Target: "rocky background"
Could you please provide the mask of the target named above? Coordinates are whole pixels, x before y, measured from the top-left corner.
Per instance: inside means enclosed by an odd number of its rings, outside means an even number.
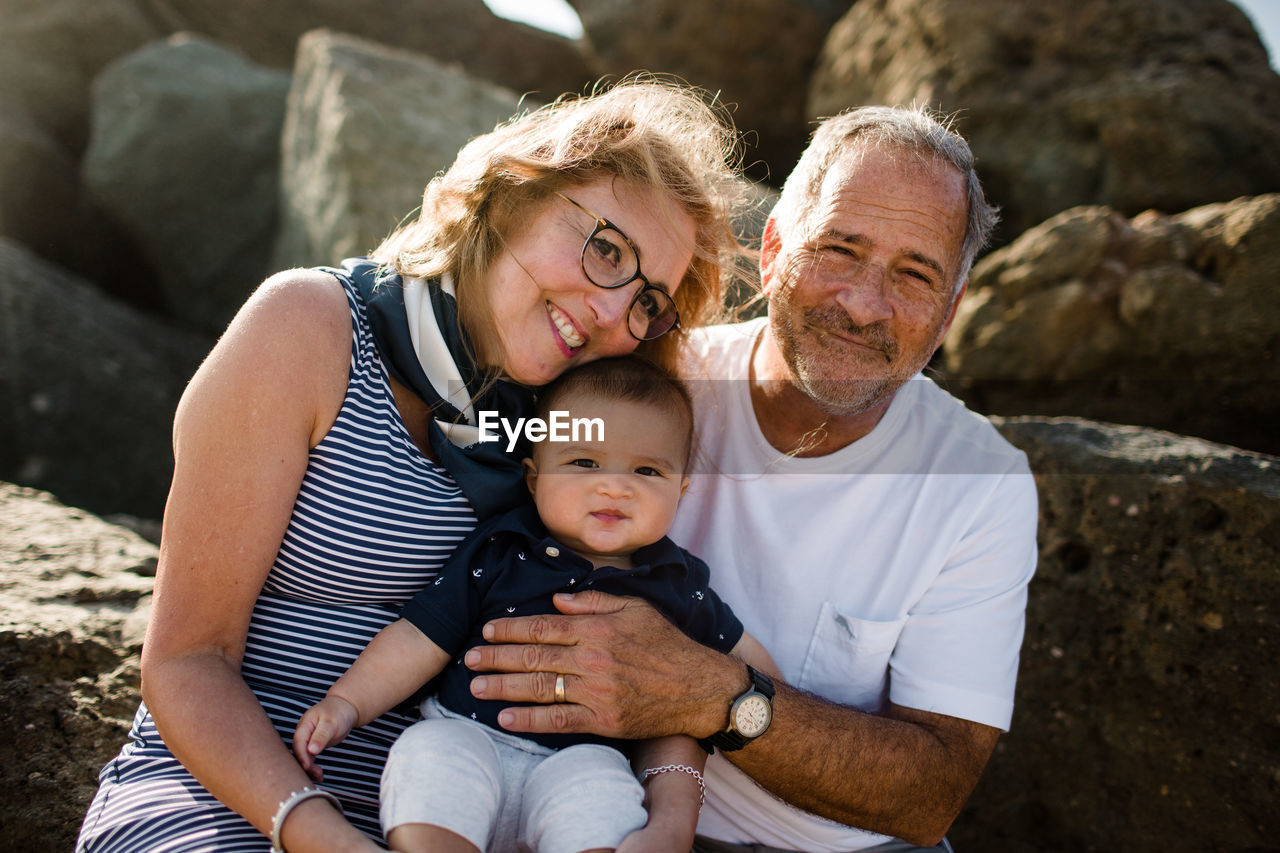
[[[69,850],[100,765],[119,748],[137,700],[137,662],[170,463],[168,424],[184,384],[243,299],[266,274],[285,265],[329,263],[366,251],[415,208],[423,187],[466,140],[523,107],[637,68],[677,74],[721,96],[748,137],[744,157],[764,199],[793,165],[814,119],[859,104],[922,102],[955,113],[1004,218],[996,247],[979,264],[937,372],[952,391],[997,419],[1008,438],[1029,453],[1041,492],[1041,563],[1032,591],[1015,721],[951,837],[961,851],[1280,850],[1280,667],[1280,458],[1280,298],[1280,82],[1247,18],[1227,0],[745,0],[734,2],[573,0],[588,34],[575,42],[494,17],[479,0],[0,0],[0,800],[0,849]]]

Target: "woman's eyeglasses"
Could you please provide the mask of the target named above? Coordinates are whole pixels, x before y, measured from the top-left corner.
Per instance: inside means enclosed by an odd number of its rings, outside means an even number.
[[[671,295],[665,290],[650,283],[640,271],[637,249],[630,239],[614,224],[566,196],[557,192],[559,196],[584,212],[595,220],[595,226],[584,243],[581,256],[581,265],[584,275],[595,285],[604,289],[619,289],[637,280],[643,284],[630,302],[627,316],[629,333],[639,341],[655,340],[679,324],[679,314]]]

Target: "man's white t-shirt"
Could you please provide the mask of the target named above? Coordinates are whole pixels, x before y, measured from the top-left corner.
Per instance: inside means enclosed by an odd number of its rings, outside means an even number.
[[[767,443],[755,419],[749,395],[749,365],[754,343],[767,324],[763,319],[703,330],[694,336],[686,375],[694,398],[699,447],[671,537],[710,564],[713,586],[773,656],[788,684],[836,702],[876,713],[888,702],[1007,729],[1010,721],[1028,585],[1036,563],[1037,497],[1025,455],[1005,441],[991,424],[920,375],[903,385],[873,432],[834,453],[812,458],[785,457]],[[804,851],[851,851],[889,840],[785,805],[717,754],[707,764],[708,795],[697,832],[711,838]]]

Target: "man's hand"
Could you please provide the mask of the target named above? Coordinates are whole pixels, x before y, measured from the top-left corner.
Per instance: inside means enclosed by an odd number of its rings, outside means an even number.
[[[724,727],[730,701],[748,687],[744,664],[689,639],[646,601],[590,591],[575,595],[556,595],[555,604],[562,615],[544,615],[496,620],[484,626],[483,635],[492,645],[469,650],[464,661],[473,670],[499,673],[472,679],[471,690],[476,698],[544,704],[502,710],[497,720],[506,729],[519,732],[583,732],[632,739],[679,734],[705,737]],[[556,675],[564,675],[565,703],[554,704]]]

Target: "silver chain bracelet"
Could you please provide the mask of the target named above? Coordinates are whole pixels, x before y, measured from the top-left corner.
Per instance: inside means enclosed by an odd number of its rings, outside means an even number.
[[[681,764],[668,764],[644,770],[639,780],[642,786],[651,776],[672,772],[678,772],[690,775],[696,780],[699,786],[699,811],[705,802],[705,795],[706,789],[703,774],[692,766]]]

